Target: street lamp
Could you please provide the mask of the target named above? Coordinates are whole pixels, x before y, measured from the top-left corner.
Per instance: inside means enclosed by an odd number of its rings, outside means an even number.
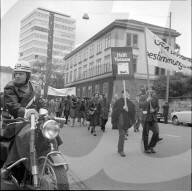
[[[125,15],[129,16],[128,13],[124,13],[122,12],[120,13],[89,13],[92,14],[102,14],[115,15]],[[88,13],[84,13],[84,16],[83,14],[82,19],[87,20],[89,20],[89,16]]]
[[[84,13],[83,17],[82,18],[86,20],[89,20],[89,17],[87,13]]]

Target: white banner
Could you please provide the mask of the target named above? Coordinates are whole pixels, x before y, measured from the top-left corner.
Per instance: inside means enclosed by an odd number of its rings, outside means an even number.
[[[192,59],[181,55],[178,53],[171,47],[162,40],[148,29],[146,28],[145,27],[146,33],[146,40],[147,54],[148,64],[151,65],[170,70],[172,70],[184,73],[191,75],[192,73]]]
[[[61,89],[56,89],[49,86],[48,89],[48,95],[59,96],[75,95],[76,95],[76,87],[65,88]]]

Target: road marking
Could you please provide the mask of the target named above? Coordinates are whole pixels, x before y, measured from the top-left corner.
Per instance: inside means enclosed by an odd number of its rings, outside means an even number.
[[[179,136],[168,134],[163,134],[161,135],[166,135],[172,137],[181,137]]]

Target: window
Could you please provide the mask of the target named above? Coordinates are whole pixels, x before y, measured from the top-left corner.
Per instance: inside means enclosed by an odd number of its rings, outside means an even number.
[[[79,79],[83,78],[81,77],[82,69],[83,68],[79,67],[78,72],[78,79]]]
[[[110,46],[111,48],[111,34],[110,34],[106,36],[105,39],[105,49],[109,48]]]
[[[159,72],[160,68],[159,67],[155,67],[155,75],[159,75]]]
[[[79,55],[79,63],[83,62],[82,61],[82,52],[80,52]]]
[[[83,87],[82,90],[82,97],[86,97],[86,87]]]
[[[92,86],[90,86],[92,85],[88,86],[88,97],[92,97]]]
[[[75,55],[74,60],[74,66],[78,65],[77,64],[77,55]]]
[[[88,56],[88,50],[86,48],[84,51],[84,60],[87,60]]]
[[[108,96],[109,83],[103,83],[103,94],[107,94]]]
[[[90,47],[90,57],[94,56],[94,45],[93,43]]]
[[[96,61],[96,75],[100,75],[101,73],[101,59],[100,59]]]
[[[100,39],[97,43],[97,53],[100,53],[102,50],[102,41]]]
[[[166,43],[167,43],[167,39],[165,38],[161,39]]]
[[[77,97],[80,97],[80,93],[81,91],[79,86],[77,89]]]
[[[64,86],[66,82],[65,77],[65,72],[63,75],[64,82]]]
[[[66,70],[70,69],[69,68],[69,60],[67,60],[66,63]]]
[[[137,58],[135,58],[137,57],[133,58],[133,65],[134,73],[136,73],[137,67]]]
[[[130,46],[134,48],[137,48],[138,46],[138,35],[136,34],[127,33],[127,39],[126,46]]]
[[[73,58],[71,58],[70,61],[70,68],[74,67],[73,66]]]
[[[75,69],[74,72],[74,81],[78,80],[77,79],[77,69]]]
[[[94,63],[93,62],[89,64],[89,77],[93,77],[93,65]]]
[[[83,76],[84,79],[88,78],[87,77],[87,65],[84,65]]]
[[[68,73],[66,73],[66,84],[68,84]]]
[[[71,84],[72,80],[72,70],[70,73],[70,81],[69,81]]]
[[[96,84],[95,87],[95,93],[101,94],[100,93],[100,84]]]
[[[165,75],[165,69],[163,68],[160,69],[160,74],[163,75]]]
[[[104,73],[106,73],[112,71],[112,66],[110,62],[110,56],[106,56],[104,60]]]

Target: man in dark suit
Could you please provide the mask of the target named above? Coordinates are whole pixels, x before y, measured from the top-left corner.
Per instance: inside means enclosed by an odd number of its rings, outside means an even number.
[[[124,152],[124,144],[125,136],[127,131],[133,124],[135,116],[135,106],[131,100],[130,99],[130,95],[128,90],[126,90],[125,95],[124,95],[124,90],[122,90],[121,94],[121,98],[118,99],[115,103],[113,107],[112,118],[112,124],[116,123],[119,130],[118,150],[118,153],[123,157],[125,157],[126,156]],[[126,98],[127,105],[126,107],[125,100],[125,99]],[[124,96],[127,96],[125,97],[124,99]]]
[[[153,89],[153,87],[150,88],[152,89],[149,89],[147,94],[143,95],[141,95],[139,103],[139,105],[142,109],[143,111],[142,118],[143,134],[144,148],[146,153],[148,154],[152,153],[156,153],[154,149],[155,146],[158,140],[159,130],[157,116],[157,114],[159,110],[159,104],[158,99],[155,93],[156,93]],[[152,137],[149,144],[148,143],[149,131],[150,129],[153,133]]]

